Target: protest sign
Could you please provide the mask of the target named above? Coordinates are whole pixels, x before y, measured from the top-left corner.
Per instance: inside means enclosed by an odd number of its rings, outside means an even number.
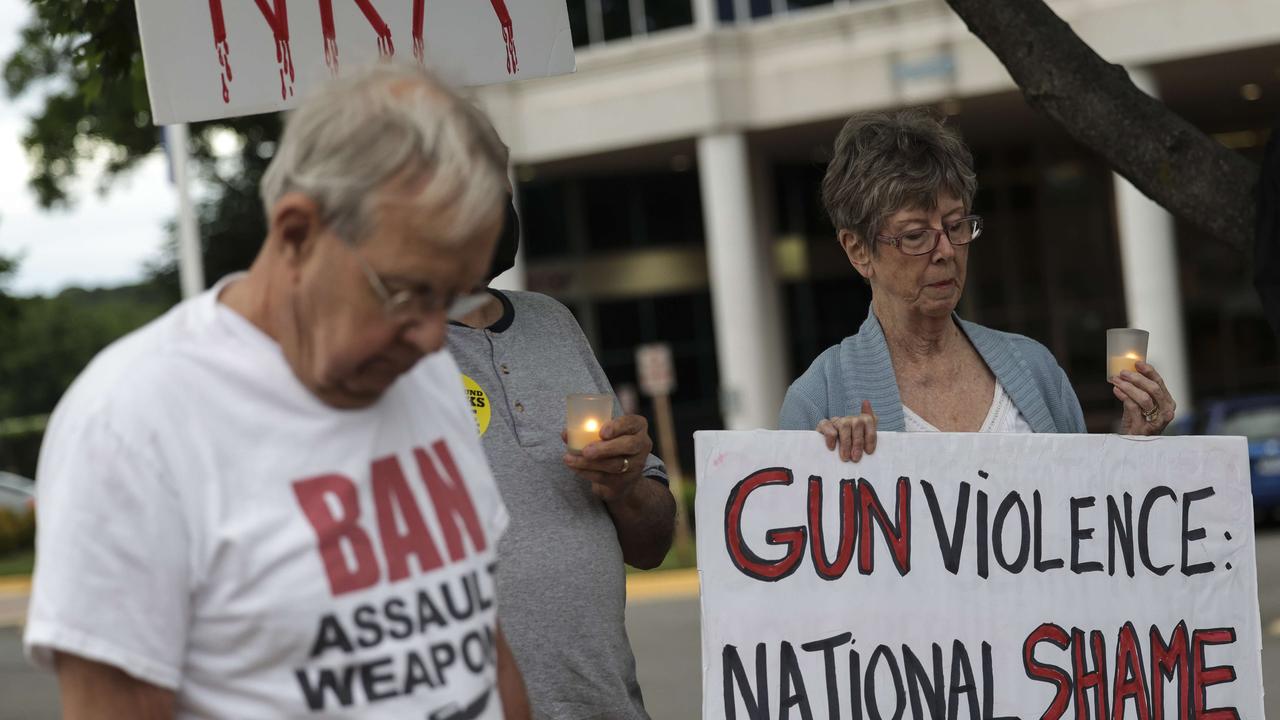
[[[880,433],[877,452],[856,463],[841,463],[816,432],[697,432],[697,558],[702,586],[704,718],[922,720],[1035,718],[1200,719],[1263,718],[1259,617],[1247,453],[1243,438],[1128,438],[1098,435]]]
[[[559,0],[379,0],[136,0],[153,120],[158,124],[202,120],[286,109],[295,105],[308,88],[347,69],[389,58],[426,63],[452,84],[475,85],[566,73],[574,70],[574,56],[565,1]]]

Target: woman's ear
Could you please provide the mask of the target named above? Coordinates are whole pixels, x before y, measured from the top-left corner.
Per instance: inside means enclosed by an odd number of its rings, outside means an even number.
[[[849,261],[856,271],[866,280],[870,280],[874,269],[871,262],[872,257],[868,243],[862,241],[855,232],[842,228],[838,233],[838,239]]]

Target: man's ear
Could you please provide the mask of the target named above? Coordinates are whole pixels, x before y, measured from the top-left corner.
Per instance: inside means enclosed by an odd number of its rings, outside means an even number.
[[[850,263],[864,279],[870,280],[873,274],[872,258],[869,244],[861,241],[858,235],[852,231],[842,228],[838,233],[838,239]]]
[[[313,253],[323,228],[318,204],[310,198],[300,193],[290,192],[281,197],[272,208],[268,233],[269,241],[276,244],[276,250],[289,265],[298,266]]]

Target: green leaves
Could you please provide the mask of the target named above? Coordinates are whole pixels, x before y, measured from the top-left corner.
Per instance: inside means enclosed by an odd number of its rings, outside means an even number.
[[[160,130],[152,124],[134,0],[31,0],[32,16],[21,32],[21,45],[3,63],[4,89],[11,98],[39,98],[39,105],[22,138],[33,165],[29,185],[42,208],[73,205],[72,183],[85,173],[92,159],[104,160],[98,190],[103,191],[159,147]],[[200,210],[209,280],[248,266],[266,232],[257,196],[257,185],[271,155],[260,151],[274,146],[280,132],[279,118],[273,114],[196,124],[191,130],[194,171],[209,193]],[[216,126],[244,136],[240,157],[217,161],[205,135]]]

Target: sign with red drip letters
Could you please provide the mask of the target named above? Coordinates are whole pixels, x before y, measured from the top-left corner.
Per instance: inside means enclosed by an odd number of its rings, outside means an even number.
[[[970,719],[1236,720],[1263,716],[1260,627],[1248,455],[1244,438],[1130,438],[1102,435],[881,433],[875,454],[844,464],[816,432],[696,432],[698,557],[702,601],[703,719],[762,720],[767,718]]]
[[[379,0],[136,0],[152,114],[157,125],[237,116],[292,108],[308,88],[352,68],[388,58],[424,63],[454,85],[480,85],[573,72],[575,65],[566,5],[560,0]]]

